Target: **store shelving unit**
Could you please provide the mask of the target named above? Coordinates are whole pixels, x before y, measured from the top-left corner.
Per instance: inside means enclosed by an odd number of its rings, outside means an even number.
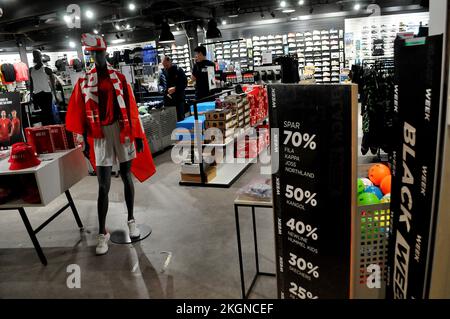
[[[189,76],[192,74],[191,65],[191,60],[187,43],[186,45],[180,46],[173,45],[170,47],[166,46],[157,48],[158,55],[165,55],[169,56],[172,60],[172,62],[183,69],[187,76]]]
[[[289,33],[287,38],[289,54],[297,55],[299,60],[299,67],[311,66],[315,66],[315,78],[317,83],[339,83],[340,70],[344,67],[344,30],[339,30],[332,29],[328,30],[317,30],[300,33]]]
[[[262,57],[263,53],[268,51],[272,53],[272,58],[274,59],[277,57],[282,56],[286,54],[285,48],[286,44],[286,35],[282,35],[278,34],[279,35],[257,36],[252,37],[253,51],[253,56],[254,66],[258,66],[262,65]]]
[[[253,62],[249,57],[249,47],[247,41],[244,39],[237,39],[235,40],[226,41],[222,41],[211,43],[205,43],[208,45],[214,45],[214,51],[215,59],[219,60],[231,61],[232,64],[238,62],[241,70],[249,70],[253,67]]]
[[[226,188],[231,186],[246,170],[250,165],[256,162],[256,159],[248,158],[236,158],[234,163],[220,163],[216,168],[216,177],[209,181],[208,182],[203,161],[203,152],[205,147],[225,147],[236,140],[240,136],[248,131],[248,129],[241,129],[238,133],[234,135],[232,139],[224,143],[216,144],[208,144],[202,142],[203,130],[199,121],[197,104],[224,95],[229,95],[235,91],[233,90],[226,90],[202,99],[193,101],[194,117],[195,119],[194,142],[188,142],[191,148],[191,162],[194,163],[196,155],[199,160],[200,182],[180,181],[179,184],[185,186],[196,186],[211,187]],[[178,142],[177,145],[183,145],[184,142]]]

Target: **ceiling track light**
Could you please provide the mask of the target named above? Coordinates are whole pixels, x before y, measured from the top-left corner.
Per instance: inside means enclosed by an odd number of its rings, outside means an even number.
[[[161,33],[159,37],[159,42],[162,43],[168,43],[175,42],[175,39],[173,33],[171,32],[169,24],[167,22],[163,22],[161,25]]]
[[[299,7],[300,6],[304,5],[304,0],[299,0],[298,3]]]
[[[361,8],[361,4],[357,2],[356,4],[355,2],[354,9],[355,11],[359,11]]]
[[[217,27],[217,22],[214,20],[216,19],[210,19],[208,22],[208,24],[206,34],[206,39],[210,39],[221,38],[222,36],[221,32]]]

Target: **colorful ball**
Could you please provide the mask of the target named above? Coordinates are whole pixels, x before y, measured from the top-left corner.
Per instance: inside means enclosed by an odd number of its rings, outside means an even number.
[[[383,194],[379,187],[374,186],[370,186],[365,189],[366,194],[367,193],[372,193],[376,195],[379,200],[383,197]]]
[[[390,203],[391,201],[391,194],[387,194],[381,199],[381,203]]]
[[[378,186],[382,183],[383,178],[391,174],[389,167],[383,164],[374,164],[369,170],[369,175],[368,173],[369,178],[373,183],[374,185]]]
[[[383,194],[387,194],[391,193],[391,187],[392,175],[391,175],[384,177],[381,183],[380,187],[383,193]]]
[[[369,180],[371,179],[365,178],[360,178],[360,180],[364,183],[365,187],[372,186],[373,186],[373,183]]]
[[[379,204],[380,202],[380,201],[376,195],[372,193],[370,193],[364,192],[358,196],[358,206],[363,206]]]
[[[358,181],[357,186],[357,190],[358,194],[359,194],[363,193],[366,187],[366,186],[363,181],[359,178]]]

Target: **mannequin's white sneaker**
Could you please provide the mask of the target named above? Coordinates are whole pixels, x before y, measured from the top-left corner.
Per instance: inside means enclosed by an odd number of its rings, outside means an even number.
[[[133,219],[129,221],[128,222],[129,234],[130,238],[136,238],[140,237],[140,230],[138,228],[134,219]]]
[[[98,237],[98,243],[96,249],[96,255],[103,255],[107,253],[109,248],[108,247],[108,242],[110,238],[110,234],[108,232],[105,236],[105,234],[99,234]]]

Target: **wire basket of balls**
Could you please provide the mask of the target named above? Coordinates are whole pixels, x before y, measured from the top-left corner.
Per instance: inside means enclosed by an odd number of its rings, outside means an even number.
[[[391,219],[390,208],[391,178],[391,171],[388,164],[380,163],[375,164],[368,164],[358,165],[357,196],[358,205],[355,226],[356,236],[354,236],[355,252],[355,284],[354,286],[355,298],[385,299],[385,284],[387,273],[388,243]]]

